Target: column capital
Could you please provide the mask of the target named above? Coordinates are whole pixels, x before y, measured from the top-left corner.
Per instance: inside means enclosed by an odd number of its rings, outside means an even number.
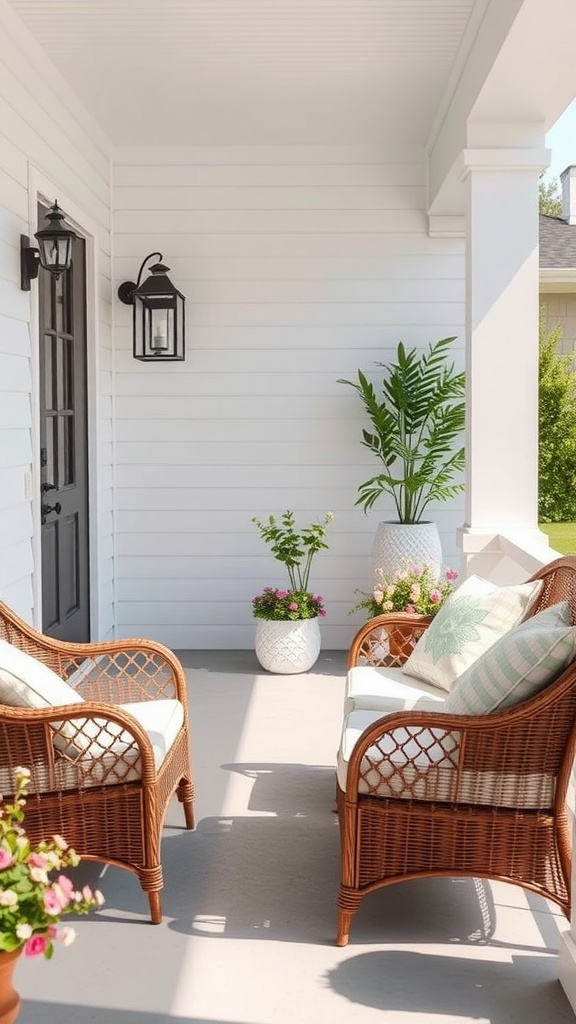
[[[551,151],[544,148],[469,148],[462,150],[460,176],[463,181],[471,172],[517,172],[530,171],[539,173],[550,165]]]

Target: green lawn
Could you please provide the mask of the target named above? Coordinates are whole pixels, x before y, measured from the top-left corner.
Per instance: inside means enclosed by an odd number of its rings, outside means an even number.
[[[541,523],[539,525],[541,530],[547,534],[550,540],[550,546],[562,554],[576,554],[576,523]]]

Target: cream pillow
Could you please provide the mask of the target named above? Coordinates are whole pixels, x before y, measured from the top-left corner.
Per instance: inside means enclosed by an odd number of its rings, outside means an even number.
[[[15,707],[41,708],[76,703],[83,703],[83,698],[66,682],[42,662],[0,638],[0,703]]]
[[[406,674],[449,691],[453,682],[482,654],[503,635],[524,619],[537,599],[544,583],[540,580],[508,587],[499,587],[473,574],[452,593],[423,634],[403,667]]]

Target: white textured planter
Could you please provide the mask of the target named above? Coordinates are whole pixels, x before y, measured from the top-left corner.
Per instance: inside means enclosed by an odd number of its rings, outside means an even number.
[[[415,524],[402,524],[395,522],[382,522],[378,524],[374,539],[372,553],[373,570],[381,568],[386,576],[395,572],[405,558],[413,565],[420,565],[426,561],[430,562],[433,571],[436,575],[440,575],[442,564],[442,553],[440,540],[436,524],[432,522],[423,522]]]
[[[276,621],[257,619],[256,626],[255,651],[261,666],[270,673],[283,674],[299,673],[308,671],[316,661],[320,652],[321,638],[318,618],[291,621]]]

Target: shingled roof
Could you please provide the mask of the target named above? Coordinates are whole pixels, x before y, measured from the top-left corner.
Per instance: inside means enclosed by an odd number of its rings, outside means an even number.
[[[539,260],[540,268],[576,268],[576,225],[570,225],[564,219],[539,214]]]

